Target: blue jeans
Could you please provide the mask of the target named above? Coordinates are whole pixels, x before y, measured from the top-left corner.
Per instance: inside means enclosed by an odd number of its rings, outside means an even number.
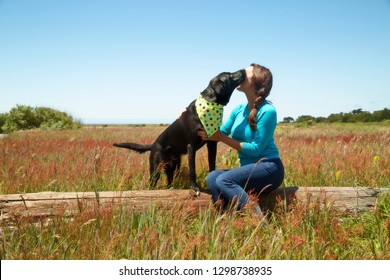
[[[243,166],[229,170],[215,170],[209,173],[206,179],[207,183],[212,195],[212,199],[215,204],[220,198],[224,211],[230,206],[237,207],[238,210],[242,209],[248,201],[248,194],[259,194],[263,189],[263,193],[268,193],[278,188],[282,184],[284,177],[284,168],[282,162],[278,157],[274,159],[266,159],[260,162]]]

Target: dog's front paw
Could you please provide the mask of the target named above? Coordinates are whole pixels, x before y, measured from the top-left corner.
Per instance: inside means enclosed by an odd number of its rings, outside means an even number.
[[[199,197],[201,193],[200,192],[199,188],[195,187],[190,187],[190,194],[195,197]]]

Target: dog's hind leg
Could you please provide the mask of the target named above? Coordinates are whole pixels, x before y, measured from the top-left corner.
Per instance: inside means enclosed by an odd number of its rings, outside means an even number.
[[[193,145],[189,144],[187,145],[187,149],[189,164],[189,175],[190,187],[191,193],[192,191],[195,196],[199,196],[200,194],[200,190],[198,185],[196,181],[196,173],[195,160],[196,150]]]
[[[149,183],[151,188],[154,189],[155,189],[158,181],[160,177],[160,171],[158,170],[155,171],[150,174],[150,181]]]
[[[167,176],[168,186],[172,184],[173,180],[173,179],[177,174],[179,172],[181,161],[180,157],[177,159],[173,159],[170,164],[165,167],[165,171]]]
[[[173,171],[172,167],[168,166],[170,167],[166,167],[165,170],[165,174],[166,172],[168,186],[170,186],[172,184],[174,175],[174,171]]]
[[[216,166],[217,145],[217,142],[213,141],[209,141],[207,142],[208,156],[209,172],[215,170]]]
[[[156,150],[152,150],[152,151],[149,158],[150,181],[150,187],[154,189],[155,188],[160,177],[160,173],[163,166],[161,166],[163,163],[160,153],[156,152],[154,151]]]

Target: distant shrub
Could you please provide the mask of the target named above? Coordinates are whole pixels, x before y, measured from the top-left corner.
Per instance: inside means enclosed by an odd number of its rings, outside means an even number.
[[[79,121],[75,121],[71,116],[64,112],[45,107],[34,107],[22,105],[18,105],[11,109],[9,113],[1,114],[0,117],[0,133],[8,133],[19,130],[25,130],[38,128],[41,129],[53,130],[76,129],[81,127],[81,123]]]
[[[306,123],[311,120],[315,123],[354,123],[365,122],[363,123],[372,122],[382,122],[390,120],[390,109],[384,108],[383,110],[375,111],[372,113],[358,109],[352,111],[348,113],[343,113],[343,112],[336,114],[332,114],[327,117],[315,117],[308,115],[302,115],[297,118],[296,123]]]
[[[2,131],[2,126],[4,125],[6,121],[7,115],[6,113],[0,113],[0,133],[4,133],[3,129]]]

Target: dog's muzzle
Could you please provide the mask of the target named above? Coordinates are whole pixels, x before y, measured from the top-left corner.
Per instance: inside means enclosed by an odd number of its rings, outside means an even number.
[[[241,70],[235,72],[231,74],[234,80],[238,83],[237,86],[241,84],[245,81],[247,76],[246,77],[246,73],[245,69],[241,69]]]

